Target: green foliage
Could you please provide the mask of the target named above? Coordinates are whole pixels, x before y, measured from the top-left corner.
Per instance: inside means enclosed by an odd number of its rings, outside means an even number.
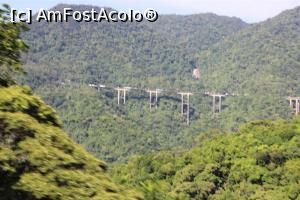
[[[209,137],[202,137],[202,141],[196,147],[189,151],[183,152],[172,151],[168,152],[162,152],[131,158],[127,164],[116,164],[112,169],[111,173],[117,181],[139,188],[139,185],[146,185],[147,191],[143,188],[140,190],[148,195],[153,190],[158,189],[157,194],[165,194],[152,199],[164,199],[173,198],[178,199],[182,198],[199,200],[203,199],[259,199],[263,200],[272,199],[299,199],[300,195],[299,185],[300,177],[300,118],[290,122],[282,120],[274,121],[259,121],[250,123],[242,126],[238,132],[229,134],[223,134],[213,138]]]
[[[27,114],[30,115],[35,118],[40,122],[47,123],[51,125],[57,126],[61,126],[61,123],[56,114],[54,110],[49,106],[44,104],[44,102],[37,97],[32,95],[32,90],[28,87],[12,86],[9,88],[2,88],[0,91],[0,97],[1,95],[0,104],[0,110],[7,112],[22,112]]]
[[[14,74],[20,72],[24,72],[21,66],[21,53],[27,50],[28,46],[25,43],[20,37],[21,32],[28,29],[23,23],[14,23],[10,22],[10,7],[4,3],[3,8],[0,8],[0,86],[6,86],[11,85],[14,81]]]
[[[68,199],[143,199],[136,193],[112,182],[106,172],[107,168],[106,164],[88,153],[83,148],[76,144],[63,132],[59,126],[58,118],[52,109],[36,97],[32,95],[28,88],[13,86],[15,87],[0,88],[0,195],[0,199]]]
[[[247,121],[257,119],[275,118],[279,116],[285,118],[289,116],[285,97],[300,95],[299,83],[300,81],[300,59],[299,54],[300,50],[299,45],[300,37],[299,33],[300,29],[300,7],[286,11],[273,18],[258,24],[251,25],[211,46],[209,50],[204,52],[200,52],[198,58],[199,65],[203,74],[207,74],[202,79],[205,88],[209,90],[220,90],[239,91],[240,96],[229,104],[235,112],[226,113],[228,119],[233,119],[246,122]]]
[[[192,126],[188,127],[179,112],[179,97],[166,94],[160,97],[158,110],[149,111],[148,97],[147,93],[139,93],[129,92],[129,100],[125,107],[116,107],[116,91],[103,90],[99,93],[87,87],[88,83],[102,83],[108,85],[136,86],[147,88],[155,88],[160,87],[172,89],[177,88],[199,90],[204,89],[199,81],[191,79],[191,72],[194,67],[198,67],[196,61],[198,52],[207,49],[224,37],[243,28],[246,24],[239,19],[219,16],[212,14],[200,14],[202,15],[180,16],[174,15],[160,16],[158,21],[154,23],[79,23],[71,21],[67,23],[34,23],[30,26],[31,30],[24,34],[24,38],[31,47],[25,58],[27,62],[25,69],[30,72],[26,77],[26,81],[46,102],[55,107],[62,119],[65,127],[73,139],[95,155],[109,162],[122,161],[126,160],[129,155],[138,154],[164,149],[171,149],[175,147],[188,147],[192,145],[194,135],[207,128],[213,126],[211,122],[212,117],[209,98],[193,98]],[[57,5],[53,10],[58,10],[66,6],[79,10],[90,10],[90,6]]]
[[[242,126],[236,133],[220,133],[218,129],[230,130],[248,119],[288,117],[283,96],[297,92],[299,57],[299,46],[293,44],[294,39],[298,40],[299,24],[299,7],[266,22],[246,27],[240,20],[220,17],[211,14],[190,16],[163,16],[158,23],[126,24],[122,23],[102,24],[55,23],[49,24],[33,23],[31,32],[23,37],[34,46],[27,57],[28,67],[32,72],[27,79],[42,96],[59,110],[66,128],[74,140],[96,155],[112,162],[121,161],[134,154],[146,154],[132,157],[127,163],[115,164],[110,172],[114,179],[108,177],[106,164],[88,153],[66,136],[54,111],[31,93],[28,88],[16,87],[0,88],[0,197],[6,199],[144,199],[150,200],[253,199],[299,199],[300,191],[300,123],[299,119],[289,122],[282,120],[255,121]],[[199,98],[192,100],[192,125],[186,127],[178,111],[178,98],[161,97],[159,108],[154,112],[149,111],[146,97],[133,92],[130,100],[125,107],[116,107],[113,92],[106,90],[98,93],[85,85],[91,81],[108,84],[127,84],[131,86],[177,88],[196,90],[216,90],[237,91],[241,93],[240,98],[226,100],[222,115],[209,115],[209,99]],[[200,68],[203,76],[200,81],[191,80],[189,71],[196,66]],[[215,128],[197,137],[199,131]],[[192,149],[179,151],[180,147],[189,147]],[[78,7],[84,11],[87,7]],[[138,192],[127,188],[136,188]],[[90,35],[86,36],[88,28]]]
[[[228,131],[236,131],[241,123],[259,119],[292,118],[285,97],[289,95],[299,95],[300,70],[299,63],[299,47],[300,15],[299,8],[295,8],[267,21],[258,24],[248,25],[235,18],[222,17],[211,14],[189,15],[191,16],[162,15],[156,23],[79,23],[71,21],[67,23],[34,23],[30,26],[31,30],[24,35],[24,39],[30,44],[31,48],[26,57],[26,70],[31,72],[25,80],[48,103],[56,108],[64,123],[67,131],[73,139],[95,155],[109,162],[124,161],[131,155],[175,148],[191,148],[195,142],[195,136],[200,132],[205,132],[210,129]],[[191,99],[191,125],[187,127],[180,113],[180,100],[178,95],[164,93],[160,96],[158,109],[150,111],[148,93],[130,91],[126,106],[116,106],[116,91],[104,89],[98,92],[87,88],[88,83],[98,83],[110,86],[134,86],[144,88],[180,89],[186,91],[194,91],[239,92],[239,97],[226,97],[223,102],[222,114],[212,115],[212,98],[195,94]],[[67,6],[79,10],[90,10],[90,6],[60,5],[52,9],[57,10]],[[191,79],[191,70],[197,66],[201,72],[201,80]]]

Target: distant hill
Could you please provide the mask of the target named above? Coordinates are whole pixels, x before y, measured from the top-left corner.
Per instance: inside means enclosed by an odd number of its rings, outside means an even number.
[[[112,182],[107,173],[107,167],[105,163],[88,153],[81,147],[73,142],[61,128],[61,123],[52,108],[48,106],[36,96],[32,95],[32,91],[25,87],[13,86],[6,88],[0,87],[0,181],[0,199],[12,200],[55,199],[113,199],[117,200],[126,199],[143,199],[140,195],[119,185]]]
[[[30,31],[26,33],[24,37],[28,42],[31,48],[27,56],[27,61],[29,66],[43,66],[42,72],[49,71],[44,75],[39,73],[39,78],[43,79],[42,83],[52,81],[69,79],[76,82],[100,82],[114,84],[123,84],[155,86],[176,86],[184,85],[184,81],[180,81],[177,77],[185,78],[189,78],[192,69],[197,66],[195,54],[202,50],[208,49],[212,45],[224,37],[234,33],[247,25],[238,18],[221,17],[213,14],[200,14],[198,15],[183,16],[169,15],[161,15],[156,23],[147,22],[139,23],[114,23],[104,22],[78,23],[72,20],[67,23],[58,23],[34,22],[30,27]],[[62,10],[63,7],[69,7],[75,10],[81,11],[94,9],[100,11],[99,7],[68,5],[60,4],[50,10]],[[158,83],[158,79],[163,80]]]
[[[25,82],[30,84],[48,103],[54,106],[62,117],[66,129],[74,140],[96,155],[110,162],[125,160],[129,155],[167,149],[191,147],[194,143],[194,137],[201,132],[213,128],[225,130],[236,130],[240,123],[255,119],[267,118],[274,119],[281,117],[292,117],[284,96],[299,94],[299,27],[300,13],[297,7],[265,22],[249,25],[236,18],[223,17],[212,14],[203,14],[183,16],[175,15],[161,15],[156,23],[78,23],[74,22],[62,23],[34,23],[30,26],[31,30],[24,35],[31,49],[25,58],[27,62],[26,69],[30,72]],[[149,111],[148,94],[131,92],[126,106],[116,106],[116,92],[111,90],[97,91],[87,87],[87,83],[97,83],[115,86],[132,86],[148,88],[180,89],[186,91],[196,91],[237,92],[240,96],[226,98],[223,103],[223,113],[214,116],[211,111],[211,98],[195,95],[191,99],[191,126],[186,126],[179,110],[180,100],[176,94],[162,94],[157,111]],[[192,79],[192,70],[196,67],[200,69],[201,80]],[[81,6],[67,5],[75,10],[91,9],[91,6]],[[66,5],[59,5],[52,10],[60,9]]]
[[[205,88],[220,91],[226,90],[239,91],[241,96],[232,104],[236,112],[230,113],[231,117],[244,117],[248,119],[258,118],[263,119],[278,116],[286,116],[287,106],[286,96],[299,96],[300,94],[300,28],[300,7],[296,8],[284,12],[278,16],[261,23],[252,25],[222,40],[211,47],[209,51],[200,53],[198,60],[200,64],[202,73],[202,82]]]

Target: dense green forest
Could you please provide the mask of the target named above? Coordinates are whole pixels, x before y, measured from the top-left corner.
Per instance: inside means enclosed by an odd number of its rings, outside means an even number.
[[[156,23],[79,23],[75,22],[49,23],[33,23],[23,37],[31,47],[24,59],[27,63],[25,68],[29,73],[23,81],[31,86],[48,103],[56,108],[61,116],[66,130],[74,140],[96,155],[110,162],[126,160],[130,155],[175,148],[191,148],[194,143],[194,135],[213,128],[225,131],[236,130],[241,123],[257,119],[275,119],[280,117],[287,118],[291,116],[285,97],[289,95],[299,95],[300,59],[300,35],[300,8],[295,8],[259,24],[247,24],[238,19],[208,14],[182,16],[178,15],[161,15]],[[226,98],[223,103],[223,113],[214,116],[211,111],[211,98],[195,94],[191,99],[191,125],[187,127],[180,113],[180,100],[177,94],[162,94],[159,100],[159,108],[153,112],[148,110],[148,94],[141,92],[129,92],[129,99],[126,106],[116,106],[116,91],[106,90],[97,91],[87,87],[88,83],[104,84],[114,86],[127,86],[147,88],[180,89],[184,91],[197,91],[236,92],[239,96]],[[80,10],[90,9],[90,6],[74,6],[61,4],[51,10],[58,10],[65,6]],[[201,80],[192,79],[191,73],[193,68],[200,68]]]
[[[14,199],[114,199],[180,200],[197,199],[262,199],[266,200],[287,199],[294,200],[299,199],[300,193],[300,120],[296,119],[289,122],[284,120],[272,121],[268,120],[252,122],[241,126],[238,132],[232,133],[224,133],[214,130],[199,134],[195,139],[195,147],[190,150],[182,150],[164,151],[133,157],[125,164],[116,164],[110,167],[109,174],[107,165],[88,153],[81,147],[73,142],[61,128],[61,122],[53,109],[34,96],[28,87],[11,86],[0,88],[0,198],[5,200]]]
[[[300,81],[300,6],[294,9],[286,11],[278,16],[261,23],[252,25],[227,38],[212,46],[210,50],[199,54],[198,60],[200,64],[202,72],[210,75],[203,77],[203,83],[205,88],[223,90],[228,89],[239,92],[241,94],[240,98],[236,98],[236,102],[231,105],[235,107],[235,112],[228,113],[231,119],[256,119],[275,118],[278,116],[287,117],[286,96],[296,96],[300,95],[300,89],[299,85]]]
[[[279,200],[284,199],[295,200],[300,198],[300,120],[296,119],[290,122],[282,120],[274,121],[269,120],[252,122],[241,126],[238,132],[223,134],[217,131],[212,131],[199,135],[197,145],[191,151],[166,151],[139,156],[132,157],[127,164],[119,164],[113,167],[111,173],[118,182],[136,187],[143,191],[149,199],[163,200],[168,199],[193,199],[197,200],[214,199],[222,200],[229,199],[248,200],[252,199],[261,200]]]
[[[107,172],[107,166],[105,163],[89,153],[73,141],[68,136],[62,129],[62,124],[54,109],[47,105],[38,97],[34,95],[31,89],[27,86],[18,86],[15,81],[16,75],[23,72],[21,54],[27,50],[28,46],[20,37],[21,32],[27,29],[24,23],[11,23],[9,19],[10,8],[7,4],[0,8],[0,81],[0,190],[0,200],[29,200],[42,199],[46,200],[73,199],[95,199],[119,200],[123,199],[140,200],[144,199],[143,194],[114,183],[109,176]]]
[[[62,199],[122,199],[126,200],[143,199],[142,194],[135,192],[113,182],[107,173],[107,165],[102,161],[87,152],[81,147],[69,138],[67,134],[61,129],[61,123],[54,110],[43,102],[37,97],[33,95],[31,90],[27,87],[13,86],[9,87],[0,87],[0,199],[7,200]]]
[[[191,78],[192,69],[198,66],[196,61],[199,51],[206,50],[213,44],[247,25],[238,18],[221,17],[213,14],[202,14],[189,16],[161,15],[156,23],[79,23],[71,21],[67,23],[32,23],[29,31],[23,35],[31,48],[24,58],[27,63],[25,69],[29,72],[25,83],[30,85],[48,103],[56,108],[63,121],[64,127],[74,140],[99,157],[111,162],[124,160],[130,155],[148,152],[157,150],[191,146],[194,135],[209,127],[219,126],[219,122],[213,123],[209,98],[194,97],[193,102],[192,114],[193,126],[187,126],[179,111],[179,99],[177,95],[162,94],[158,110],[150,112],[148,104],[148,94],[130,92],[128,103],[125,107],[116,107],[116,92],[111,90],[105,90],[98,92],[87,87],[88,83],[97,83],[116,86],[128,86],[173,89],[178,88],[187,89],[193,87],[194,91],[204,90],[202,83]],[[73,10],[90,10],[89,6],[74,6]],[[64,7],[73,7],[69,5],[59,5],[52,10],[58,10]]]
[[[159,109],[150,111],[146,100],[137,93],[133,93],[127,105],[122,107],[116,105],[113,91],[105,90],[98,92],[88,86],[84,76],[77,80],[72,78],[72,72],[64,80],[59,70],[55,76],[51,64],[44,63],[45,68],[38,67],[38,63],[31,63],[29,55],[27,66],[28,75],[24,78],[18,77],[21,82],[29,81],[40,94],[62,114],[64,120],[60,119],[53,108],[45,103],[27,86],[16,85],[16,76],[24,73],[21,56],[30,47],[22,40],[20,34],[28,28],[22,23],[12,24],[8,19],[10,7],[4,6],[0,11],[0,172],[0,199],[11,200],[53,199],[158,200],[205,200],[209,199],[268,200],[279,200],[283,199],[296,200],[300,199],[300,118],[286,120],[280,119],[272,120],[281,116],[289,117],[288,112],[281,108],[279,100],[281,96],[299,92],[297,82],[299,54],[298,34],[292,35],[296,40],[288,39],[281,41],[282,34],[299,29],[299,8],[288,11],[277,17],[261,24],[251,25],[217,43],[206,49],[195,51],[195,60],[205,58],[206,71],[211,71],[212,76],[220,76],[216,70],[220,63],[228,63],[237,73],[228,74],[224,68],[218,69],[226,77],[245,72],[249,73],[245,79],[238,79],[228,85],[227,89],[236,90],[234,83],[242,85],[246,79],[253,80],[252,87],[242,89],[238,100],[226,100],[225,112],[217,115],[207,114],[200,115],[197,110],[192,110],[192,126],[187,126],[178,111],[178,99],[169,95],[163,95],[160,100]],[[261,49],[252,40],[257,37],[247,34],[255,29],[260,37],[264,38],[267,31],[271,32],[279,25],[283,26],[274,33],[273,41],[288,50],[288,59],[279,59],[280,52],[266,44],[267,52],[264,56],[276,61],[273,69],[262,57],[257,58],[257,62],[266,62],[258,66],[265,78],[258,73],[253,78],[247,70],[240,70],[240,63],[254,57],[253,51],[245,51],[244,57],[234,58],[217,56],[221,54],[231,56],[239,49],[243,49],[247,45],[252,45],[252,49]],[[190,84],[190,89],[199,84],[205,89],[215,89],[202,81],[188,80],[188,72],[185,79],[179,79],[181,85]],[[84,148],[109,161],[128,160],[122,163],[116,162],[109,165],[87,152]],[[220,89],[232,80],[227,77],[227,81],[214,83],[204,79],[207,84],[213,84]],[[267,120],[258,120],[238,126],[242,121],[252,118],[272,118]],[[172,83],[171,76],[165,75],[165,84]],[[232,117],[243,117],[241,110],[249,115],[241,120]],[[238,44],[229,42],[230,38],[239,38]],[[286,68],[280,66],[289,60],[291,65]],[[169,29],[165,26],[158,30],[159,34]],[[274,80],[283,81],[282,85],[274,84]],[[140,83],[149,81],[140,76]],[[260,108],[264,109],[262,114],[255,110]],[[289,84],[291,89],[284,89],[285,84]],[[225,51],[221,49],[225,46],[231,46]],[[202,108],[209,113],[209,106]],[[180,33],[169,36],[177,38]],[[69,138],[63,127],[69,131]],[[28,55],[34,54],[34,48]],[[257,98],[253,98],[253,93],[257,94]],[[267,95],[273,95],[271,101]],[[233,128],[237,131],[227,131]],[[237,106],[244,101],[241,107]],[[76,144],[73,139],[82,145]],[[234,106],[230,108],[229,102]]]

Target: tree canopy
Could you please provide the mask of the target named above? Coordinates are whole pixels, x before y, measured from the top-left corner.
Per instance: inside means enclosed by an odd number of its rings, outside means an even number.
[[[265,120],[251,122],[241,126],[238,132],[223,134],[216,132],[212,132],[200,135],[198,143],[191,151],[168,151],[133,157],[125,164],[119,164],[115,165],[111,173],[117,181],[139,188],[143,192],[150,197],[149,200],[180,199],[203,200],[208,199],[217,200],[228,199],[247,200],[251,199],[268,200],[275,200],[286,199],[295,200],[300,198],[300,119],[298,118],[290,122],[282,120],[274,121]]]
[[[27,51],[28,47],[25,42],[21,38],[21,32],[27,30],[27,26],[24,24],[19,22],[17,23],[12,23],[10,20],[11,8],[5,3],[1,9],[0,7],[0,85],[5,86],[11,85],[11,84],[15,83],[14,78],[15,80],[15,74],[20,72],[25,73],[21,65],[22,62],[21,57],[22,52]]]

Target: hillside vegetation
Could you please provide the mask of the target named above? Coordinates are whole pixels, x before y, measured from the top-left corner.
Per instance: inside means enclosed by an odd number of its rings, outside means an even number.
[[[199,82],[191,79],[191,70],[197,66],[196,59],[196,53],[209,47],[224,37],[243,28],[247,24],[236,18],[221,17],[213,14],[201,14],[203,15],[180,16],[172,15],[160,16],[158,21],[154,23],[78,23],[70,21],[69,23],[34,23],[30,26],[30,30],[24,36],[31,48],[26,57],[27,64],[25,68],[29,73],[26,80],[48,103],[56,108],[61,116],[66,129],[74,140],[96,155],[108,161],[125,160],[129,155],[156,150],[184,146],[191,144],[192,136],[198,132],[204,122],[191,128],[186,126],[183,119],[178,111],[179,98],[165,95],[160,100],[159,110],[149,113],[147,94],[130,93],[130,99],[125,107],[116,107],[116,92],[105,90],[99,93],[86,87],[90,83],[98,83],[115,86],[133,86],[155,88],[160,87],[172,89],[173,88],[194,85],[197,90],[203,89]],[[91,6],[58,5],[51,10],[58,10],[64,7],[71,7],[75,10],[84,10],[91,9]],[[200,112],[195,110],[193,117],[195,120],[199,118]],[[211,111],[207,105],[206,112]]]
[[[18,86],[15,82],[16,75],[23,71],[21,56],[27,49],[27,45],[19,36],[26,26],[21,23],[14,24],[9,21],[10,6],[5,5],[0,10],[0,73],[0,200],[30,200],[34,199],[53,200],[67,199],[136,200],[223,200],[227,199],[248,200],[279,200],[283,199],[298,200],[300,196],[300,118],[285,120],[263,120],[250,122],[241,126],[234,132],[225,131],[235,127],[247,118],[265,117],[264,113],[259,115],[257,108],[267,109],[269,104],[277,107],[270,106],[268,117],[273,119],[288,113],[278,106],[280,95],[297,92],[296,77],[290,74],[292,90],[282,91],[284,87],[269,87],[270,80],[267,76],[275,77],[274,68],[262,65],[263,82],[254,81],[252,86],[258,90],[243,88],[243,94],[239,96],[240,100],[228,99],[235,107],[224,106],[225,114],[214,115],[200,114],[194,101],[192,108],[192,126],[185,125],[178,111],[178,98],[164,94],[160,99],[158,110],[149,111],[145,96],[131,91],[131,98],[125,106],[116,106],[114,102],[114,93],[108,89],[98,92],[88,87],[86,81],[92,81],[91,77],[83,76],[77,79],[72,78],[71,68],[56,67],[56,71],[50,67],[57,58],[56,50],[40,57],[33,56],[35,49],[31,50],[31,58],[41,59],[40,64],[51,55],[53,62],[48,61],[44,63],[45,68],[37,67],[37,61],[29,60],[28,69],[32,69],[27,79],[44,98],[57,108],[64,117],[61,121],[53,108],[44,103],[28,86]],[[286,31],[297,30],[299,9],[295,8],[267,22],[247,27],[217,43],[198,55],[197,59],[208,57],[210,53],[218,54],[223,43],[229,45],[228,41],[257,28],[260,35],[264,35],[277,25]],[[192,90],[198,84],[206,88],[212,87],[204,85],[210,82],[196,81],[178,78],[173,72],[174,86],[188,84]],[[88,153],[84,148],[109,161],[128,161],[122,163],[114,162],[109,171],[105,162]],[[207,59],[207,71],[217,68],[218,58],[213,60]],[[177,38],[176,41],[183,42],[178,37],[186,31],[174,28],[178,34],[170,33],[169,38]],[[287,59],[297,65],[297,46]],[[247,109],[251,111],[243,119],[239,109]],[[255,105],[248,105],[255,91],[259,97],[254,99]],[[276,51],[270,50],[268,56],[272,59],[276,59]],[[64,125],[74,140],[84,146],[75,143],[63,130]],[[224,127],[224,132],[214,129],[201,133],[200,130]],[[237,106],[238,101],[244,101],[246,97],[248,101],[241,108]],[[157,33],[161,34],[169,29],[162,25]],[[206,17],[213,18],[217,16],[209,15],[196,16],[205,21]],[[293,45],[289,43],[277,42],[287,48]],[[127,81],[139,80],[148,81],[141,76]],[[266,91],[273,95],[273,101],[267,98]],[[165,86],[173,81],[166,76]],[[252,50],[256,51],[260,48],[254,45]],[[78,69],[79,65],[74,64],[73,70]],[[216,82],[216,87],[221,87],[221,82]],[[240,37],[239,41],[250,45]],[[260,33],[261,26],[267,30]],[[231,84],[228,89],[237,89]],[[188,41],[195,38],[190,35]],[[293,73],[299,73],[295,67]],[[249,82],[254,78],[249,75]],[[209,99],[200,98],[201,102]],[[249,59],[254,56],[250,52]],[[233,69],[237,67],[233,61]],[[229,58],[223,61],[229,63]],[[235,44],[232,48],[240,46]],[[74,55],[70,53],[63,56]],[[244,58],[239,59],[245,62]]]
[[[239,19],[235,18],[223,17],[212,14],[201,14],[197,15],[184,16],[168,15],[161,15],[156,23],[147,22],[139,23],[114,23],[104,22],[78,23],[73,21],[58,23],[35,22],[30,26],[30,30],[24,36],[31,48],[27,55],[28,69],[33,70],[34,74],[38,72],[38,78],[32,81],[33,86],[60,81],[64,82],[68,79],[78,83],[87,83],[91,82],[107,84],[155,87],[176,87],[185,85],[184,79],[190,79],[190,74],[192,69],[197,66],[195,54],[202,50],[206,50],[214,43],[246,26],[246,24]],[[99,11],[100,7],[67,5],[60,4],[50,10],[61,10],[66,7],[81,11],[94,9]]]
[[[287,117],[286,96],[300,96],[300,89],[299,85],[300,81],[300,7],[297,8],[283,12],[282,14],[259,24],[252,25],[231,36],[226,38],[210,48],[210,50],[200,54],[198,60],[200,64],[202,72],[208,76],[203,76],[203,83],[205,88],[214,89],[221,91],[228,89],[234,91],[239,91],[241,96],[234,101],[231,106],[235,108],[235,112],[228,113],[231,118],[243,118],[247,121],[256,118],[263,119],[278,116]]]
[[[16,75],[24,72],[22,67],[21,54],[25,52],[29,46],[21,39],[20,34],[26,29],[26,25],[22,23],[14,23],[10,22],[10,9],[9,5],[3,5],[0,9],[0,91],[0,200],[30,200],[41,199],[45,200],[74,199],[95,199],[119,200],[123,199],[140,200],[144,197],[133,190],[129,190],[120,185],[113,183],[107,173],[107,165],[102,161],[96,158],[70,139],[62,129],[62,123],[52,108],[44,103],[39,97],[33,95],[32,90],[27,86],[18,86],[15,82]]]
[[[283,120],[273,121],[257,121],[246,124],[240,127],[239,131],[235,133],[221,134],[217,132],[210,132],[205,134],[201,134],[197,146],[190,151],[167,151],[141,156],[136,156],[130,159],[128,163],[116,165],[111,172],[118,181],[138,188],[147,194],[146,196],[150,199],[162,200],[167,199],[182,199],[203,200],[207,199],[216,200],[234,199],[239,200],[279,200],[284,199],[295,200],[300,198],[300,119],[295,119],[291,123]]]
[[[42,102],[38,97],[34,96],[28,87],[13,86],[0,89],[0,187],[0,199],[142,199],[152,200],[219,199],[262,199],[266,200],[287,199],[295,200],[299,198],[300,162],[300,123],[299,118],[289,122],[283,120],[273,121],[258,121],[242,125],[238,132],[223,134],[217,131],[212,131],[198,135],[196,146],[190,150],[182,150],[164,151],[131,158],[126,164],[116,164],[110,171],[110,175],[107,174],[107,167],[105,163],[86,152],[83,148],[73,142],[61,129],[61,123],[54,110]],[[136,191],[127,189],[134,187]]]
[[[191,148],[195,142],[194,137],[199,133],[213,128],[225,131],[237,130],[239,124],[256,119],[265,119],[290,118],[291,116],[285,97],[289,95],[299,95],[299,62],[300,42],[299,38],[300,20],[299,7],[285,12],[276,17],[261,23],[249,25],[236,18],[223,17],[212,14],[204,14],[184,16],[170,15],[161,15],[156,23],[79,23],[71,21],[67,23],[33,23],[24,37],[32,48],[24,59],[27,63],[25,69],[30,72],[25,81],[48,103],[56,108],[62,119],[66,130],[75,141],[81,144],[92,153],[110,162],[123,161],[130,155],[175,148]],[[212,115],[211,98],[198,95],[191,96],[191,125],[187,126],[180,114],[180,100],[178,95],[163,93],[160,98],[158,110],[149,111],[148,94],[141,92],[130,92],[126,106],[116,106],[116,91],[104,89],[98,92],[87,87],[88,83],[98,83],[113,86],[127,86],[147,88],[179,89],[185,91],[198,91],[235,92],[240,96],[224,98],[223,111],[220,115]],[[65,7],[72,7],[76,10],[92,9],[90,6],[61,5],[52,8],[56,10]],[[202,72],[200,80],[191,79],[191,70],[196,67]]]
[[[121,186],[112,182],[107,173],[107,167],[105,163],[86,152],[83,148],[73,142],[61,128],[61,123],[53,109],[42,102],[38,97],[34,96],[28,87],[12,86],[7,88],[0,87],[0,195],[0,199],[10,200],[55,199],[117,199],[143,199],[136,192],[128,190]]]

